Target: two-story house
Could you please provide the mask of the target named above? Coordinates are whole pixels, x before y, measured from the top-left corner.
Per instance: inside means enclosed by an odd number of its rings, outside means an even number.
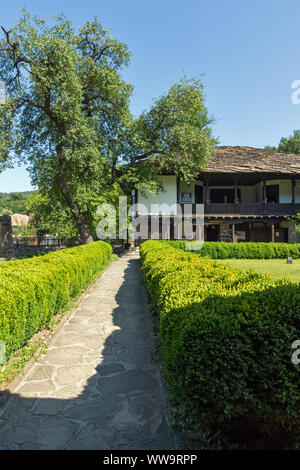
[[[205,169],[200,170],[197,179],[189,184],[182,182],[173,174],[162,174],[160,178],[164,189],[155,195],[135,190],[135,202],[144,205],[149,215],[154,204],[180,205],[191,204],[193,212],[196,203],[204,203],[205,241],[226,241],[287,242],[291,243],[296,242],[296,233],[294,224],[292,220],[300,210],[300,155],[281,153],[269,150],[237,146],[219,146],[214,149],[211,160]],[[160,217],[167,215],[161,212]]]

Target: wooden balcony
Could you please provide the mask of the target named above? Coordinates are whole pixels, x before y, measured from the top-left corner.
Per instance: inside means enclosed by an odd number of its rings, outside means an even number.
[[[291,203],[266,203],[261,202],[257,203],[241,203],[237,204],[225,203],[204,203],[204,215],[225,215],[227,214],[248,215],[295,215],[300,211],[300,203],[293,204]],[[192,203],[192,212],[195,213],[196,209],[196,205]]]

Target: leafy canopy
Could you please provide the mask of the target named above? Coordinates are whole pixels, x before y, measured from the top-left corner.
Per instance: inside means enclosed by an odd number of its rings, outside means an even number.
[[[4,193],[0,193],[0,214],[9,214],[9,215],[17,213],[21,214],[25,214],[29,215],[26,206],[26,202],[31,195],[32,195],[32,191],[25,192],[18,192]]]
[[[154,102],[150,110],[135,118],[130,114],[129,105],[132,86],[123,80],[121,74],[122,67],[128,66],[130,54],[126,45],[114,39],[96,18],[76,30],[62,14],[49,26],[43,18],[32,18],[25,10],[19,21],[9,31],[2,27],[3,35],[0,45],[0,79],[6,83],[7,100],[0,108],[0,170],[12,164],[13,157],[26,162],[30,170],[32,181],[41,191],[67,207],[83,240],[90,238],[92,217],[91,202],[97,197],[105,195],[113,183],[117,184],[123,192],[129,193],[133,187],[141,186],[151,189],[159,187],[158,175],[162,168],[172,171],[186,181],[196,176],[202,166],[209,160],[212,146],[217,142],[212,138],[212,119],[205,106],[202,83],[198,80],[184,78],[170,88],[166,94]]]
[[[279,147],[273,146],[267,146],[264,148],[271,150],[275,150],[279,152],[288,153],[299,154],[300,152],[300,130],[294,130],[292,136],[291,134],[288,138],[282,137],[278,146]]]
[[[300,131],[298,130],[294,130],[292,135],[287,138],[282,137],[278,146],[277,150],[281,152],[292,153],[296,154],[300,153]]]

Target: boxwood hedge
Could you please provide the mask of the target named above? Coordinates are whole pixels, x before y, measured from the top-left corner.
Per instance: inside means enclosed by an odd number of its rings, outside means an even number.
[[[213,429],[233,429],[241,424],[249,430],[251,426],[264,431],[269,436],[282,438],[282,432],[299,430],[300,414],[300,396],[299,392],[300,366],[292,363],[292,342],[299,338],[300,326],[300,285],[287,280],[273,281],[269,276],[253,272],[234,272],[228,266],[218,265],[212,260],[179,250],[159,241],[147,241],[140,246],[143,274],[147,288],[160,317],[160,335],[162,347],[164,372],[171,389],[181,404],[185,416],[197,423]]]
[[[271,243],[249,242],[234,243],[220,242],[204,242],[202,249],[193,251],[194,252],[203,257],[207,256],[213,259],[228,259],[232,258],[241,259],[274,259],[279,258],[283,259],[289,256],[296,258],[300,258],[300,243],[291,244],[287,243]],[[185,250],[185,241],[169,241],[167,243],[176,248]]]
[[[110,245],[102,241],[98,241],[91,244],[65,249],[42,256],[24,260],[17,260],[4,263],[0,265],[0,341],[4,342],[6,346],[7,360],[12,353],[24,345],[35,333],[46,325],[50,319],[66,305],[68,301],[82,291],[108,263],[112,254],[112,249]]]

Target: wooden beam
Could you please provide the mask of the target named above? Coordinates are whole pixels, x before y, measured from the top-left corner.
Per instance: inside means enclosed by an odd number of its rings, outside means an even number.
[[[232,224],[232,240],[235,244],[236,241],[235,232],[235,224]]]
[[[263,179],[263,201],[264,203],[268,202],[265,200],[267,199],[266,194],[266,181],[267,180]]]
[[[295,204],[296,202],[296,179],[292,179],[292,204]]]
[[[208,205],[210,202],[210,193],[209,180],[207,177],[205,180],[205,194],[206,192],[205,196],[206,202]]]
[[[180,202],[180,181],[178,177],[176,177],[177,194],[177,204],[181,203]]]
[[[238,181],[236,177],[234,179],[234,203],[237,204],[238,196]]]

